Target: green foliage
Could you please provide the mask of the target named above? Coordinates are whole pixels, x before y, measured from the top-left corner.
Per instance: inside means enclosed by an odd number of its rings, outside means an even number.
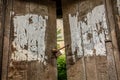
[[[62,32],[60,31],[62,30],[57,28],[57,42],[60,42],[64,40],[63,39],[61,34]],[[60,48],[60,44],[58,43],[57,44],[57,48]]]
[[[57,28],[57,42],[63,41],[63,39],[61,33],[62,30]]]
[[[58,80],[67,80],[66,67],[66,63],[65,54],[62,55],[57,58],[58,72]],[[61,33],[61,29],[58,29],[57,27],[57,42],[60,42],[64,40],[63,39]],[[60,48],[60,44],[58,43],[57,44],[57,48]]]
[[[66,63],[65,54],[61,55],[60,58],[59,56],[57,60],[58,70],[58,80],[67,80],[66,65]]]

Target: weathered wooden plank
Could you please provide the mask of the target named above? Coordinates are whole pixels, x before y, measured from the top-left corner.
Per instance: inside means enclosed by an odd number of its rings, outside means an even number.
[[[106,45],[108,56],[107,54],[108,66],[108,70],[109,80],[118,80],[117,75],[117,73],[114,59],[113,51],[113,47],[111,42],[107,42]]]
[[[89,57],[85,57],[86,66],[86,70],[87,80],[98,80],[97,77],[96,65],[95,56],[87,56]]]
[[[119,44],[120,38],[120,34],[119,36],[120,32],[120,0],[115,0],[112,2],[113,10],[113,14],[115,17],[115,22],[116,26],[115,29],[116,27],[116,32],[117,40],[119,51],[120,53],[120,42]],[[120,56],[120,55],[119,54],[119,56]]]
[[[0,71],[2,75],[2,60],[3,46],[3,38],[4,26],[3,28],[4,25],[4,21],[5,23],[4,19],[5,17],[4,13],[5,15],[5,3],[1,0],[0,1]],[[1,74],[0,77],[1,79]]]
[[[79,4],[79,0],[76,1],[70,0],[68,4],[66,1],[62,0],[63,17],[64,26],[64,30],[65,38],[64,36],[65,42],[65,44],[68,44],[72,47],[68,47],[66,50],[67,62],[67,74],[68,80],[86,80],[85,67],[85,66],[84,60],[82,47],[81,42],[82,44],[81,40],[82,42],[81,37],[81,27],[79,25],[78,21],[78,17],[79,13],[76,12],[78,12]]]
[[[33,61],[31,62],[31,61],[28,63],[28,66],[30,66],[30,67],[28,67],[28,69],[27,69],[27,73],[29,73],[27,75],[28,76],[27,78],[28,80],[33,80],[33,79],[38,80],[38,76],[37,75],[38,75],[39,70],[41,73],[44,73],[42,72],[43,71],[43,68],[41,68],[42,67],[42,64],[41,65],[39,63],[37,63],[37,61]],[[39,11],[36,13],[36,10],[38,10],[39,7],[39,1],[37,3],[36,0],[35,0],[35,2],[32,2],[32,0],[30,0],[30,3],[29,3],[29,16],[30,16],[30,14],[38,14],[36,15],[36,21],[39,22],[39,13],[38,13]],[[39,45],[38,42],[36,43],[36,41],[34,39],[31,38],[31,40],[33,40],[33,44],[35,44],[35,46],[37,48],[37,46],[36,45]],[[34,23],[34,21],[32,17],[32,15],[31,15],[31,18],[29,18],[29,21],[32,21],[32,23],[31,24]],[[38,55],[38,52],[35,51],[35,53],[34,54],[36,55],[36,59]],[[41,70],[37,69],[38,65]],[[29,76],[31,76],[30,78]],[[40,79],[42,79],[42,77]],[[33,27],[33,26],[30,26]],[[27,44],[30,45],[30,44]],[[43,17],[41,16],[41,17]],[[33,70],[31,71],[31,70]],[[41,76],[41,75],[39,74]],[[45,33],[45,32],[44,33]],[[45,45],[45,44],[44,44]],[[40,67],[41,66],[41,67]],[[36,73],[37,73],[37,74]]]
[[[95,13],[91,11],[92,9],[93,7],[94,9],[94,1],[85,0],[87,1],[83,1],[79,3],[79,22],[78,22],[80,25],[82,33],[82,40],[83,44],[82,42],[83,47],[82,45],[83,49],[85,58],[86,72],[87,78],[85,79],[90,80],[97,80],[97,76],[96,65],[95,54],[94,47],[93,36],[93,32],[92,27],[94,26],[91,24],[95,22],[92,22],[92,13]]]
[[[4,43],[3,50],[3,55],[2,60],[3,58],[2,63],[2,75],[1,80],[7,80],[8,79],[7,76],[8,72],[7,74],[8,70],[8,65],[9,51],[9,45],[10,31],[10,19],[11,21],[10,16],[11,2],[11,0],[6,1],[8,0],[4,0],[6,4],[7,5],[4,5],[6,9],[5,11],[6,11],[4,15],[5,15],[5,19],[4,28],[5,29],[4,32],[4,40],[3,45]],[[4,61],[4,59],[5,59],[5,60]]]
[[[88,7],[89,8],[85,10],[87,10],[86,13],[86,17],[84,17],[85,15],[83,17],[82,25],[83,27],[83,44],[86,45],[82,47],[84,47],[84,53],[87,55],[84,55],[89,57],[86,57],[86,69],[87,79],[92,80],[102,80],[102,76],[101,75],[103,74],[101,74],[100,70],[107,70],[107,67],[103,68],[105,67],[101,67],[102,63],[103,63],[104,63],[106,58],[104,59],[104,56],[106,56],[105,49],[105,44],[104,39],[105,39],[104,35],[105,36],[101,29],[103,28],[99,26],[99,24],[102,18],[102,14],[104,13],[100,12],[105,10],[101,10],[102,8],[101,4],[100,6],[101,2],[101,1],[90,0],[92,1],[87,5]],[[104,73],[103,76],[104,75],[103,79],[105,79],[106,80],[107,74],[106,72],[106,76]],[[101,60],[99,56],[103,56],[103,58],[104,60]],[[96,55],[96,59],[95,57]],[[101,63],[99,63],[100,61]],[[106,65],[105,63],[104,65]]]
[[[54,47],[55,49],[56,41],[56,18],[55,7],[55,3],[51,2],[50,3],[49,1],[50,5],[46,4],[42,1],[40,1],[39,4],[34,3],[30,3],[30,13],[34,14],[38,14],[42,16],[44,16],[44,18],[47,18],[48,15],[47,23],[46,26],[46,30],[45,35],[46,35],[45,39],[46,43],[45,54],[42,56],[46,55],[44,56],[47,56],[46,62],[45,64],[47,65],[43,65],[43,63],[38,63],[37,61],[35,66],[35,62],[31,62],[30,65],[31,66],[28,70],[28,72],[29,74],[27,75],[32,77],[27,80],[34,80],[32,79],[39,80],[49,80],[47,79],[51,80],[55,80],[57,79],[57,75],[56,71],[57,73],[56,65],[56,61],[55,57],[52,57],[52,55],[51,51]],[[32,71],[30,71],[33,67],[34,71],[31,73],[30,72]],[[36,74],[37,72],[37,75],[32,75],[32,74]],[[35,1],[38,2],[37,0]],[[46,5],[43,5],[44,4]]]
[[[108,55],[109,59],[108,57],[109,65],[109,66],[113,65],[116,67],[114,68],[113,69],[109,67],[110,68],[109,72],[110,76],[109,74],[110,78],[110,80],[114,79],[114,80],[118,79],[116,80],[120,80],[120,63],[119,58],[120,60],[119,55],[119,53],[118,42],[116,42],[120,40],[117,40],[116,33],[116,28],[119,33],[118,29],[119,31],[119,29],[115,27],[119,27],[117,25],[117,21],[115,20],[116,14],[116,10],[119,8],[116,7],[117,5],[115,2],[119,0],[110,1],[112,0],[105,0],[104,3],[106,8],[106,12],[108,23],[110,29],[110,33],[113,47],[112,46],[113,52],[113,54],[111,51]],[[111,43],[108,44],[107,42],[108,45],[110,50],[111,50]],[[115,68],[117,70],[115,73]],[[115,59],[115,64],[114,62]],[[114,61],[113,59],[114,57]],[[117,79],[116,77],[117,75]],[[116,73],[118,74],[115,74]]]
[[[105,13],[106,11],[106,16],[105,14],[106,18],[106,19],[103,20],[107,23],[104,24],[108,26],[104,26],[104,30],[105,36],[106,37],[105,40],[106,47],[107,53],[107,60],[108,66],[107,64],[108,68],[108,72],[109,80],[118,80],[117,73],[116,69],[117,71],[116,66],[115,60],[114,53],[113,45],[110,32],[111,31],[110,28],[110,24],[108,18],[108,14],[110,13],[107,13],[107,9],[106,9]],[[105,8],[107,8],[106,6],[106,1],[104,1]],[[108,4],[108,3],[107,2],[107,4]],[[109,8],[110,8],[110,7],[109,6]]]
[[[40,25],[44,20],[43,18],[43,16],[47,16],[48,14],[48,11],[45,10],[48,10],[48,6],[45,5],[44,8],[40,3],[40,1],[34,0],[34,3],[33,0],[31,0],[30,3],[30,10],[29,15],[32,14],[37,14],[36,17],[36,21],[39,22],[40,20],[40,22],[38,29],[38,30],[41,30],[41,33],[36,32],[38,33],[38,35],[36,35],[37,38],[39,34],[41,34],[42,34],[43,31],[44,36],[43,35],[40,35],[40,37],[44,39],[38,39],[40,40],[44,40],[40,42],[38,41],[37,40],[37,45],[36,46],[36,42],[33,37],[32,41],[33,39],[33,44],[35,44],[36,48],[38,44],[39,45],[38,48],[39,49],[40,49],[37,53],[36,50],[34,54],[36,54],[36,59],[39,58],[41,57],[39,56],[43,56],[43,62],[45,60],[44,57],[45,55],[46,57],[45,52],[41,52],[41,51],[45,51],[46,45],[44,41],[46,41],[45,38],[44,38],[45,35],[45,32],[42,30],[45,30],[46,32],[47,27],[46,29],[47,25],[47,18],[45,21],[45,24]],[[44,66],[40,60],[40,63],[36,62],[38,61],[34,61],[32,62],[28,62],[31,63],[27,66],[30,66],[27,71],[28,71],[28,76],[32,76],[27,78],[29,79],[27,80],[34,80],[32,79],[39,80],[44,78],[44,75],[46,75],[44,69],[45,71]],[[43,46],[43,50],[39,48],[41,47],[39,46]],[[31,19],[34,23],[35,19],[34,21],[32,17]],[[42,11],[46,11],[42,13],[44,14],[41,15]],[[46,12],[47,13],[46,15],[45,12]],[[31,27],[33,27],[32,24]],[[39,27],[40,27],[42,28],[40,29]],[[29,71],[32,70],[33,69],[33,71]],[[34,25],[36,24],[35,22]],[[27,44],[30,45],[32,44]],[[41,10],[42,8],[43,10]],[[40,18],[39,16],[40,14]],[[42,21],[41,19],[43,19]],[[44,25],[43,27],[42,25]],[[45,63],[46,65],[46,62]]]
[[[46,70],[46,75],[48,76],[45,76],[45,79],[48,80],[48,79],[53,80],[57,80],[57,64],[56,57],[53,58],[54,54],[53,56],[51,52],[51,54],[48,52],[52,51],[50,50],[57,47],[57,34],[56,19],[56,3],[52,1],[49,0],[48,5],[48,11],[49,15],[48,13],[49,19],[48,20],[48,24],[47,29],[48,27],[46,35],[47,39],[48,37],[46,45],[47,46],[46,49],[46,54],[48,57],[47,63],[48,62],[49,63],[45,70]],[[44,0],[43,1],[44,3]]]
[[[20,15],[24,15],[28,13],[26,9],[28,8],[26,6],[28,2],[24,1],[14,0],[10,1],[12,2],[12,6],[11,4],[12,10],[10,11],[11,15],[10,17],[11,17],[11,23],[10,27],[11,25],[10,33],[11,31],[10,38],[10,45],[9,49],[10,47],[9,56],[9,62],[8,66],[9,64],[8,71],[8,76],[7,76],[9,80],[17,80],[15,79],[22,80],[27,80],[27,61],[22,61],[20,60],[25,59],[24,53],[25,54],[25,49],[20,48],[24,46],[24,42],[26,38],[25,39],[24,28],[24,24],[26,23],[25,20],[27,19],[23,16]],[[27,56],[27,52],[26,50],[26,54]],[[24,23],[22,21],[23,19]],[[23,55],[20,54],[22,54],[23,52]],[[21,5],[22,3],[22,7]],[[23,36],[22,34],[23,32]],[[19,17],[20,16],[22,17]]]
[[[105,15],[105,9],[102,1],[100,0],[98,1],[102,3],[103,4],[97,4],[97,1],[96,4],[95,2],[96,6],[92,11],[91,17],[92,15],[91,19],[92,23],[91,21],[93,29],[93,37],[94,49],[96,56],[96,61],[97,73],[96,71],[97,75],[98,80],[109,80],[108,77],[107,61],[107,56],[106,58],[107,54],[106,52],[105,37],[104,30],[104,26],[106,26],[105,22],[106,23],[105,21],[104,23]]]
[[[107,67],[108,69],[107,65],[107,61],[106,57],[100,56],[96,56],[96,62],[97,68],[97,72],[98,76],[97,74],[98,80],[109,80],[108,73],[107,69],[108,71]]]

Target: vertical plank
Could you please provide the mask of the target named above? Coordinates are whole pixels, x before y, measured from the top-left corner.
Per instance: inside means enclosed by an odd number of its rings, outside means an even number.
[[[8,70],[8,65],[9,51],[9,45],[10,31],[10,24],[11,26],[10,21],[11,23],[10,19],[11,21],[10,14],[10,9],[12,9],[11,6],[11,0],[7,0],[9,1],[5,0],[3,1],[7,4],[3,6],[5,6],[5,15],[4,13],[5,17],[4,30],[5,28],[4,33],[4,38],[3,45],[4,43],[3,50],[3,55],[2,60],[3,58],[2,63],[2,75],[1,80],[7,80],[8,79],[7,76],[8,72],[7,74]],[[5,60],[4,61],[4,59],[5,59]]]
[[[104,24],[107,22],[103,20],[106,18],[105,15],[105,8],[102,0],[97,0],[99,1],[94,0],[97,1],[93,4],[96,5],[93,9],[92,11],[91,18],[91,23],[93,30],[93,36],[94,50],[96,58],[96,65],[97,71],[96,69],[97,73],[96,71],[97,75],[97,79],[100,80],[109,80],[108,72],[107,61],[107,54],[106,49],[105,38],[104,27],[108,25]]]
[[[30,0],[30,4],[29,9],[30,9],[29,16],[31,17],[31,21],[34,22],[36,18],[36,22],[39,22],[40,18],[39,20],[39,15],[41,15],[41,17],[48,15],[48,10],[47,6],[45,6],[45,7],[40,4],[40,1],[34,0],[35,1],[31,0]],[[44,69],[45,71],[44,66],[41,62],[39,63],[36,61],[31,61],[33,62],[29,62],[28,66],[30,66],[27,71],[28,71],[28,75],[26,76],[28,76],[28,80],[34,80],[35,79],[36,80],[43,79],[45,74],[45,73]],[[36,44],[37,44],[42,46],[43,45],[39,43],[41,42],[39,42],[36,43],[36,40],[35,42],[33,38],[32,41],[33,39],[33,44]],[[36,58],[40,56],[39,51],[36,53],[36,52],[34,53],[38,55],[37,56]],[[46,29],[46,26],[48,25],[42,27],[41,25],[42,28],[40,29],[44,28],[42,29]],[[38,14],[36,15],[30,15],[32,14]],[[33,27],[31,24],[31,29]],[[29,43],[28,45],[33,45]],[[40,10],[42,9],[45,11]],[[42,43],[44,43],[43,40]],[[47,14],[45,14],[46,12]],[[47,24],[46,22],[45,24]],[[34,23],[33,25],[35,25]],[[43,54],[42,56],[44,56]],[[41,14],[42,13],[44,14]],[[42,35],[41,36],[42,38]],[[30,76],[32,77],[29,77]]]
[[[119,36],[120,32],[120,0],[114,0],[111,4],[111,5],[113,12],[115,22],[116,28],[115,26],[116,32],[117,42],[119,51],[120,53],[120,42],[119,44],[120,38],[120,34]]]
[[[28,73],[30,73],[27,75],[32,77],[27,79],[30,80],[44,80],[42,79],[47,80],[55,80],[57,79],[57,75],[56,71],[57,73],[56,65],[56,61],[55,57],[52,56],[51,50],[54,48],[55,48],[56,44],[56,14],[55,9],[56,11],[55,4],[54,2],[49,2],[50,4],[49,6],[48,2],[46,3],[43,1],[39,1],[37,0],[35,1],[36,3],[32,3],[31,1],[30,6],[30,13],[34,14],[38,14],[42,16],[47,16],[43,18],[47,18],[48,15],[48,18],[46,26],[46,30],[45,35],[46,35],[45,39],[46,43],[45,46],[46,44],[45,54],[47,57],[46,61],[47,65],[43,65],[42,63],[36,63],[36,66],[34,62],[31,62],[29,66],[31,67],[28,69]],[[30,72],[32,71],[30,71],[33,67],[34,71],[33,70],[32,74]],[[34,74],[35,74],[38,73],[37,75],[32,75]],[[36,4],[38,2],[40,4]]]
[[[110,9],[111,8],[109,4],[109,2],[109,0],[107,1],[105,0],[104,3],[106,10],[106,19],[105,19],[107,26],[104,27],[105,31],[106,38],[106,42],[104,43],[106,43],[107,55],[108,69],[109,80],[118,80],[117,71],[116,62],[115,64],[114,50],[113,42],[114,42],[111,36],[113,36],[109,33],[111,33],[111,22],[110,24],[109,20],[108,16],[109,18],[111,14],[111,19],[112,17],[111,13],[113,12],[109,13],[107,12],[112,10],[108,9],[110,10],[107,9],[108,6],[108,4]],[[109,16],[109,14],[110,14],[110,15]]]
[[[117,40],[116,29],[118,33],[119,32],[118,29],[119,31],[117,24],[120,23],[115,20],[116,15],[118,15],[118,12],[117,14],[115,13],[119,11],[116,11],[120,8],[117,8],[117,4],[120,4],[116,2],[120,0],[115,0],[113,1],[109,0],[105,0],[104,5],[105,3],[106,11],[106,12],[108,23],[110,30],[111,37],[113,48],[113,53],[109,53],[114,57],[115,63],[112,65],[115,65],[117,75],[111,76],[111,80],[115,77],[116,76],[117,76],[118,80],[120,80],[120,60],[119,62],[120,57],[118,56],[120,56],[119,51],[118,44],[119,46],[119,40]],[[111,71],[110,69],[110,72],[113,72],[114,72],[114,73],[111,74],[114,74],[116,72],[113,71],[114,69]],[[110,61],[113,60],[112,58]],[[111,45],[110,43],[109,46]],[[116,80],[116,78],[114,79]]]
[[[82,43],[81,39],[81,35],[80,34],[82,33],[80,27],[78,23],[78,16],[80,14],[76,12],[78,12],[79,4],[79,0],[73,1],[75,0],[70,0],[69,3],[67,1],[63,0],[62,1],[63,16],[64,30],[64,34],[65,44],[69,44],[71,46],[66,49],[67,63],[67,74],[68,80],[86,80],[85,65],[84,60],[82,47],[81,43]]]
[[[117,76],[117,73],[115,63],[113,51],[113,47],[111,42],[107,42],[106,45],[108,56],[107,54],[108,66],[108,70],[109,80],[119,80]]]
[[[27,14],[28,13],[26,9],[28,7],[26,6],[28,2],[25,1],[13,0],[11,2],[12,5],[10,5],[12,8],[9,13],[11,13],[10,18],[11,18],[10,23],[11,24],[10,27],[10,33],[11,31],[10,36],[9,42],[10,40],[9,49],[10,49],[9,52],[9,56],[8,61],[9,59],[8,64],[8,76],[7,74],[8,80],[17,80],[15,79],[20,80],[27,80],[27,70],[26,72],[27,66],[27,62],[25,61],[19,61],[20,57],[23,57],[24,59],[24,55],[22,56],[19,55],[20,54],[25,52],[20,48],[22,47],[19,47],[19,44],[22,42],[23,44],[25,43],[23,42],[19,39],[20,37],[24,41],[23,36],[24,36],[26,35],[22,35],[21,34],[19,29],[22,29],[21,32],[23,31],[23,25],[24,25],[20,20],[21,18],[18,19],[18,16]],[[23,21],[25,20],[24,16],[23,18],[22,16]],[[21,51],[20,53],[20,49],[22,51],[23,51],[22,53]],[[22,24],[20,27],[20,23]],[[19,40],[18,42],[17,44],[17,40]],[[15,57],[18,56],[17,58]],[[21,5],[22,3],[22,7]],[[19,37],[18,39],[18,35]],[[18,46],[19,48],[18,50]],[[18,53],[19,51],[19,53],[18,55]],[[17,32],[18,31],[20,32]]]
[[[2,60],[3,46],[3,38],[4,26],[3,28],[4,25],[4,21],[5,23],[4,19],[5,17],[4,13],[5,15],[5,5],[4,1],[0,0],[0,71],[2,75]],[[1,79],[1,74],[0,77]]]
[[[102,21],[103,17],[104,13],[105,15],[103,4],[101,0],[98,1],[94,0],[89,0],[86,2],[88,2],[86,6],[86,10],[85,8],[81,8],[84,10],[80,12],[85,14],[81,15],[81,17],[82,17],[80,22],[81,24],[82,29],[83,43],[84,47],[83,45],[84,50],[86,67],[86,71],[87,79],[90,80],[108,80],[107,71],[107,60],[106,56],[105,41],[105,36],[103,30],[102,31],[103,26],[99,26],[104,23]]]
[[[85,60],[86,74],[87,78],[86,76],[86,80],[97,80],[97,75],[96,66],[95,53],[96,55],[95,51],[94,46],[94,40],[93,42],[94,38],[93,40],[94,36],[93,38],[94,33],[93,32],[93,28],[92,28],[94,23],[92,19],[93,19],[92,14],[94,14],[93,9],[95,5],[94,1],[95,2],[96,1],[89,0],[85,0],[87,1],[83,1],[79,2],[79,23],[81,28],[82,34],[82,42],[83,46],[82,46],[83,48]]]
[[[48,75],[44,78],[47,80],[49,79],[50,80],[57,80],[57,62],[55,56],[54,59],[52,54],[49,54],[49,53],[51,50],[52,49],[57,47],[57,33],[56,20],[57,16],[56,18],[56,3],[50,0],[49,0],[48,7],[48,14],[49,12],[48,16],[49,16],[48,22],[48,26],[47,29],[48,27],[47,31],[48,30],[46,34],[47,34],[47,39],[48,37],[47,42],[46,47],[47,45],[46,50],[46,54],[49,58],[48,59],[49,66],[48,64],[48,70],[46,67],[47,72],[48,71],[46,75]]]

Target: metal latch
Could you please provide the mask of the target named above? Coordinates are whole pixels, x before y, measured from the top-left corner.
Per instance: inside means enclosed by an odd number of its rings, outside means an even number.
[[[52,52],[53,54],[56,58],[60,56],[61,55],[63,54],[59,51],[67,47],[69,47],[69,45],[66,45],[61,48],[57,49],[52,49]]]

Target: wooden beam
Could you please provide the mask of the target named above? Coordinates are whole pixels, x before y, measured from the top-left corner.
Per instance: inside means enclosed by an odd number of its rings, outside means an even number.
[[[114,2],[116,2],[116,0],[112,1],[113,0],[105,0],[106,12],[107,17],[108,21],[108,24],[110,28],[111,38],[112,39],[113,51],[114,54],[111,55],[114,55],[116,70],[117,70],[117,74],[118,80],[120,80],[120,60],[119,62],[120,58],[119,56],[120,56],[118,45],[118,42],[116,33],[116,29],[117,25],[116,27],[117,23],[115,19],[116,15],[114,13],[115,11],[113,10],[118,8],[117,7],[113,7],[114,4],[115,6]],[[111,78],[111,80],[112,80],[112,79]]]

